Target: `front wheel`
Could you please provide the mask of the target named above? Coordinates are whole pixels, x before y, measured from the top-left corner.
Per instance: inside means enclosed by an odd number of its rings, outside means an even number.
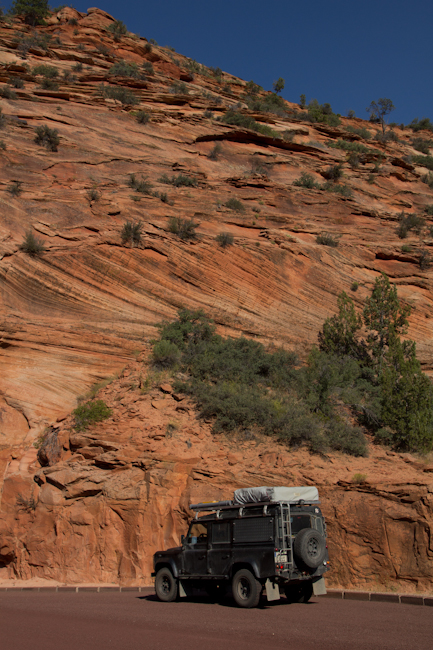
[[[287,585],[284,589],[286,597],[289,603],[307,603],[310,599],[313,593],[313,587],[312,582],[306,582],[293,585]]]
[[[256,607],[259,602],[262,589],[262,585],[248,569],[241,569],[234,575],[232,583],[232,590],[234,599],[237,605],[244,608],[249,608]]]
[[[176,600],[178,593],[178,584],[169,568],[164,567],[158,571],[155,580],[155,589],[157,597],[160,601],[169,602]]]

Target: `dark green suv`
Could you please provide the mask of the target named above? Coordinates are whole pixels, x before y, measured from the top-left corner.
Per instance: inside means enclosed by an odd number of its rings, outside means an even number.
[[[330,568],[326,540],[326,525],[319,506],[317,489],[313,487],[287,488],[271,488],[263,487],[237,490],[232,501],[224,501],[191,505],[196,514],[189,527],[187,535],[181,538],[182,546],[158,552],[154,554],[154,571],[156,595],[162,601],[171,601],[187,595],[193,587],[203,588],[213,597],[223,596],[230,585],[236,603],[242,607],[253,607],[257,605],[264,587],[268,600],[278,600],[282,589],[290,602],[307,602],[313,593],[317,595],[326,593],[323,574]]]

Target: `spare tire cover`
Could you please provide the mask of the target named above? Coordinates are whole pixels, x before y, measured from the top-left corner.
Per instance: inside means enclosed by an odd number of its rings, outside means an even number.
[[[294,552],[294,557],[298,566],[314,569],[318,568],[324,562],[326,551],[326,541],[322,534],[311,528],[303,528],[297,535],[295,539],[293,548]]]

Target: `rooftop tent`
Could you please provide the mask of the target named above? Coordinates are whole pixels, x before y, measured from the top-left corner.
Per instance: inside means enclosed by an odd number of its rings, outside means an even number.
[[[283,501],[293,503],[301,501],[308,503],[319,503],[319,497],[317,488],[313,486],[295,487],[264,487],[246,488],[239,489],[234,492],[233,505],[244,505],[250,503],[275,502]]]

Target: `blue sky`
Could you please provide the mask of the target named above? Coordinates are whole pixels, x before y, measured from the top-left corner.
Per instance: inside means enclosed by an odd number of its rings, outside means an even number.
[[[221,0],[216,3],[194,0],[171,0],[148,2],[101,0],[95,4],[126,24],[129,30],[157,41],[159,45],[170,45],[179,52],[209,66],[219,67],[246,80],[252,79],[266,89],[272,89],[272,82],[281,76],[286,80],[282,96],[296,103],[303,92],[309,100],[316,97],[320,103],[329,102],[334,111],[344,115],[352,108],[358,117],[367,119],[366,106],[383,96],[392,99],[396,109],[389,117],[389,121],[409,123],[414,117],[433,117],[433,91],[431,67],[433,60],[433,3],[428,0],[374,0],[311,0],[307,2],[286,0],[270,0],[266,2],[254,0]],[[72,5],[80,11],[87,11],[88,3],[77,2]]]

